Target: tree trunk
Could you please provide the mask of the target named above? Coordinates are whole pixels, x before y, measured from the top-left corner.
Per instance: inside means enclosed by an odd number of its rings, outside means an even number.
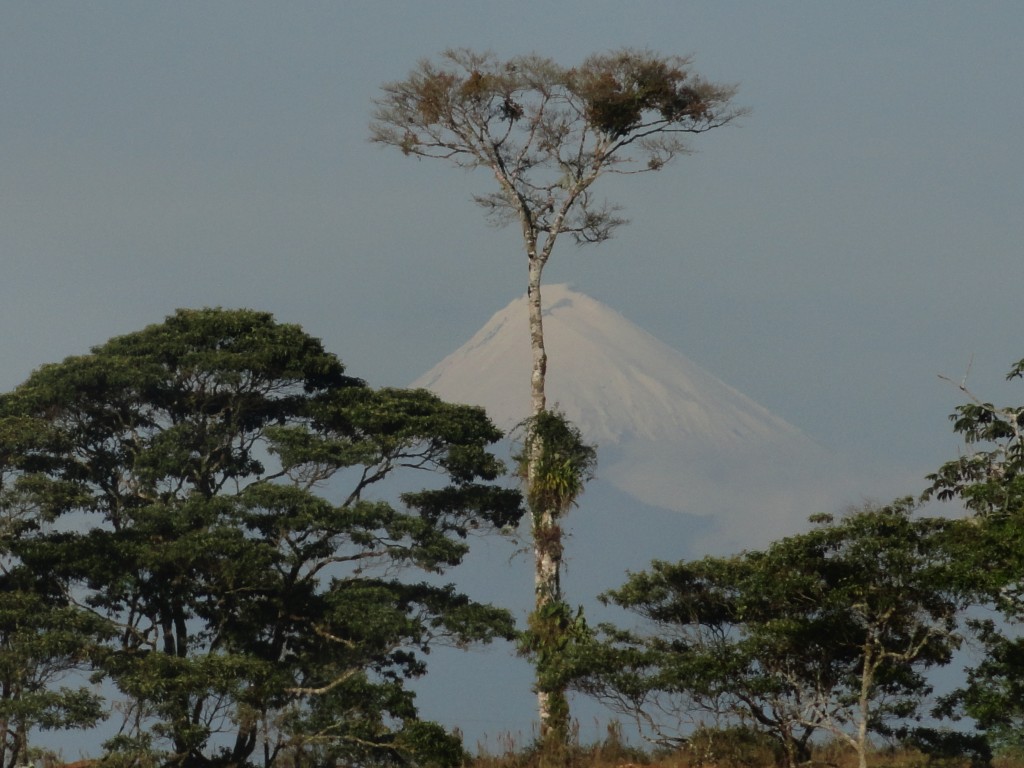
[[[562,510],[534,501],[530,506],[535,562],[535,609],[532,619],[532,628],[543,647],[539,649],[536,675],[541,744],[545,745],[544,765],[562,764],[569,733],[569,707],[564,685],[552,682],[551,670],[544,665],[544,659],[549,666],[556,657],[566,630],[560,581],[562,562],[562,532],[558,521]],[[543,309],[541,289],[543,271],[564,221],[578,194],[593,180],[595,176],[568,194],[554,220],[546,230],[546,237],[539,248],[537,226],[527,201],[516,193],[513,185],[507,185],[511,194],[519,199],[519,214],[528,262],[528,311],[531,352],[531,416],[535,421],[546,412],[546,384],[547,358],[543,325]],[[542,440],[533,434],[527,458],[526,485],[528,499],[540,470],[544,447]],[[504,178],[497,168],[499,179]]]
[[[540,618],[546,606],[561,599],[560,580],[560,533],[557,528],[556,511],[548,509],[531,509],[531,529],[535,559],[535,616]],[[541,289],[543,262],[536,254],[531,254],[529,261],[528,291],[527,296],[532,365],[531,372],[531,416],[535,418],[544,412],[546,405],[545,385],[547,360],[543,330],[543,311]],[[537,692],[541,742],[547,739],[553,731],[560,730],[563,724],[558,722],[558,712],[564,709],[554,698],[564,697],[564,693],[546,690],[538,678]],[[530,441],[530,453],[527,459],[527,489],[534,485],[543,446],[538,439]]]
[[[868,734],[868,725],[870,713],[870,696],[877,664],[873,646],[869,643],[864,646],[864,655],[861,682],[861,687],[858,704],[858,718],[856,744],[859,768],[867,768]]]
[[[543,329],[543,310],[541,298],[541,281],[543,269],[543,263],[537,255],[531,254],[529,261],[528,294],[529,331],[532,357],[531,382],[531,413],[535,418],[546,409],[545,387],[547,360]]]

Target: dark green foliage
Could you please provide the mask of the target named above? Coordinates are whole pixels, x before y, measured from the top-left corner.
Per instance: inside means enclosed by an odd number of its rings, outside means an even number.
[[[547,729],[542,733],[542,742],[547,752],[545,764],[554,765],[563,762],[561,751],[568,742],[571,725],[568,699],[565,694],[581,662],[579,656],[586,653],[592,639],[592,634],[580,607],[575,611],[562,599],[540,601],[529,617],[527,630],[521,635],[520,652],[534,661],[537,689],[548,694],[550,718]]]
[[[992,404],[976,400],[958,407],[949,418],[967,445],[981,445],[981,449],[943,465],[939,471],[929,476],[931,484],[924,498],[934,497],[944,500],[960,499],[970,511],[981,517],[991,517],[1018,514],[1024,504],[1024,444],[1021,438],[1024,427],[1024,407],[1011,406],[998,408]],[[1024,378],[1024,359],[1012,366],[1006,377],[1010,381]]]
[[[866,745],[858,728],[886,733],[889,721],[912,717],[929,689],[921,670],[948,663],[957,644],[956,619],[965,600],[952,577],[944,542],[951,524],[946,521],[912,517],[912,504],[899,502],[887,507],[863,509],[837,521],[823,515],[812,532],[783,539],[760,552],[674,564],[655,562],[649,572],[633,575],[623,587],[608,594],[606,599],[635,612],[653,625],[654,633],[642,634],[605,627],[607,641],[580,670],[580,687],[657,726],[651,712],[666,709],[680,717],[723,717],[752,725],[775,736],[790,765],[808,759],[811,735],[823,728],[861,750]]]
[[[983,768],[991,764],[993,755],[989,742],[984,735],[924,727],[917,727],[900,734],[900,743],[903,748],[915,749],[925,755],[929,766],[957,765],[963,763],[966,758],[972,768]]]
[[[425,391],[371,390],[297,326],[278,324],[265,312],[212,310],[180,311],[162,323],[111,341],[88,354],[39,369],[27,382],[0,399],[0,468],[5,474],[5,511],[18,522],[1,543],[27,571],[48,574],[56,594],[75,596],[72,615],[98,617],[105,632],[89,630],[92,663],[124,696],[125,726],[109,748],[127,760],[138,750],[154,750],[179,765],[234,765],[253,760],[270,767],[284,758],[456,764],[450,738],[419,722],[404,681],[425,671],[422,655],[435,641],[463,644],[514,635],[509,613],[471,601],[451,588],[397,578],[403,568],[440,572],[462,560],[469,530],[494,531],[519,521],[520,494],[491,485],[504,469],[487,448],[501,436],[480,409],[446,404]],[[417,471],[431,473],[429,487],[401,495],[403,507],[370,498],[371,492]]]
[[[764,732],[754,728],[740,725],[721,728],[700,727],[690,736],[686,746],[693,765],[700,766],[748,766],[752,768],[764,768],[785,763],[785,756],[779,743]]]
[[[545,410],[520,425],[524,435],[522,449],[515,457],[523,480],[529,479],[527,497],[530,508],[536,511],[553,511],[556,517],[563,515],[576,503],[587,482],[592,479],[597,461],[597,453],[594,447],[585,443],[579,430],[559,411]],[[534,474],[532,478],[527,478],[527,473],[532,470]]]
[[[1001,751],[1009,750],[1020,751],[1024,746],[1024,674],[1024,641],[1018,637],[1008,637],[1005,628],[1000,628],[992,621],[977,621],[973,627],[984,650],[983,660],[968,671],[967,686],[944,698],[939,711],[956,716],[967,713],[980,729],[987,733],[990,740]]]
[[[965,588],[973,591],[977,602],[1002,614],[1002,621],[976,620],[970,623],[984,654],[981,662],[969,670],[966,687],[943,700],[939,711],[952,716],[969,715],[1000,750],[1020,749],[1024,717],[1024,644],[1020,637],[1020,623],[1024,618],[1024,420],[1024,408],[1017,406],[999,407],[972,397],[972,402],[959,406],[949,419],[972,451],[946,464],[930,477],[931,485],[924,496],[960,502],[974,516],[960,522],[955,551],[959,577]],[[1010,382],[1024,377],[1024,359],[1012,366],[1006,377]]]
[[[85,670],[96,637],[103,638],[105,627],[97,619],[70,606],[59,596],[45,593],[21,568],[0,576],[0,764],[8,768],[28,763],[29,735],[32,730],[52,730],[91,727],[104,717],[102,703],[96,693],[80,683],[76,685],[71,674]]]

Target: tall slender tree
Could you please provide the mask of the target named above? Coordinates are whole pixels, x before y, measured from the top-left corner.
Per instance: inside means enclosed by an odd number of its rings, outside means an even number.
[[[535,55],[500,60],[492,54],[461,49],[445,51],[438,62],[424,60],[403,80],[384,84],[371,127],[373,141],[398,148],[407,155],[445,160],[460,168],[490,170],[498,190],[473,197],[495,224],[518,223],[526,256],[529,332],[532,354],[530,381],[533,425],[547,409],[545,386],[548,363],[543,328],[541,289],[543,272],[561,235],[568,235],[578,244],[604,242],[624,221],[616,208],[594,194],[596,180],[608,174],[634,174],[657,171],[688,150],[686,135],[702,133],[730,122],[743,112],[730,104],[736,88],[707,82],[692,71],[690,59],[627,49],[590,57],[577,67],[567,68]],[[563,510],[553,508],[532,509],[538,612],[561,600],[559,577],[562,550],[557,521]],[[543,440],[527,440],[527,493],[537,481],[545,449]],[[549,694],[565,695],[538,685],[542,734],[554,724]]]

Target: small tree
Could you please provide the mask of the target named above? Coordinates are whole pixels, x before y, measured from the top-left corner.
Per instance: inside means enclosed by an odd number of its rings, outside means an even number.
[[[36,731],[69,730],[91,727],[104,718],[102,698],[84,683],[70,685],[87,672],[92,638],[104,630],[93,616],[70,605],[60,596],[43,596],[29,574],[21,572],[0,578],[0,765],[9,768],[30,764],[31,754],[30,734]]]
[[[32,753],[30,734],[39,731],[73,729],[91,727],[104,718],[102,699],[84,680],[98,638],[105,638],[105,623],[90,613],[74,606],[51,575],[50,569],[29,569],[12,550],[9,544],[27,531],[46,525],[38,516],[27,496],[14,487],[15,476],[7,470],[3,446],[32,440],[31,425],[24,421],[15,420],[0,426],[0,767],[11,768],[28,764]]]
[[[972,516],[959,522],[959,531],[954,541],[958,575],[965,589],[973,591],[977,601],[1002,615],[1003,621],[975,619],[969,623],[985,651],[982,661],[968,672],[967,686],[946,698],[939,709],[944,714],[970,716],[982,730],[987,732],[997,746],[1021,748],[1024,744],[1021,734],[1024,727],[1024,641],[1019,634],[1024,615],[1024,406],[998,406],[975,397],[962,383],[960,388],[970,399],[950,416],[955,432],[961,434],[969,450],[928,477],[931,483],[923,498],[961,502]],[[1024,359],[1013,365],[1005,378],[1011,381],[1024,380]]]
[[[690,59],[625,49],[588,58],[579,67],[565,68],[546,58],[525,55],[500,62],[494,55],[463,50],[446,50],[439,63],[424,60],[403,80],[384,84],[371,127],[372,140],[414,156],[445,160],[462,169],[485,168],[493,175],[498,190],[473,197],[495,225],[518,224],[526,256],[529,335],[532,350],[531,389],[532,418],[537,419],[547,410],[545,387],[547,365],[541,298],[542,275],[559,237],[565,233],[579,244],[603,242],[624,222],[615,208],[597,196],[593,187],[600,177],[611,174],[636,174],[660,170],[689,148],[683,138],[727,124],[742,112],[729,104],[735,88],[706,82],[692,71]],[[555,531],[559,509],[536,510],[533,516],[536,562],[537,610],[542,612],[549,601],[561,601],[558,585],[561,547],[537,546],[538,535]],[[542,735],[549,729],[564,730],[567,722],[552,711],[545,685],[538,690]],[[537,480],[542,454],[541,442],[533,439],[527,461],[527,487]]]
[[[912,505],[903,500],[887,507],[862,509],[837,521],[822,515],[813,531],[776,542],[765,551],[679,564],[655,563],[650,572],[633,575],[624,587],[608,594],[607,599],[634,612],[653,624],[656,633],[646,636],[608,628],[611,644],[599,649],[589,670],[584,670],[582,687],[645,719],[659,731],[658,710],[688,718],[693,710],[711,717],[750,724],[773,733],[783,747],[790,766],[807,759],[810,735],[821,729],[845,741],[857,752],[862,768],[867,764],[870,732],[886,733],[892,721],[914,717],[930,689],[921,670],[948,663],[957,644],[956,619],[965,601],[953,578],[945,542],[949,521],[911,517]]]
[[[480,408],[449,405],[427,391],[373,390],[345,373],[341,362],[297,326],[278,324],[269,314],[243,310],[182,310],[158,325],[110,341],[87,354],[38,369],[20,388],[0,397],[0,457],[16,494],[32,517],[2,543],[30,573],[46,573],[60,596],[103,625],[93,636],[95,668],[117,688],[125,723],[108,745],[111,755],[134,763],[144,753],[184,768],[251,764],[422,763],[453,765],[462,760],[458,739],[421,720],[405,681],[425,673],[424,655],[436,643],[467,644],[515,635],[509,612],[471,601],[452,587],[401,578],[410,572],[440,573],[462,561],[470,534],[514,525],[522,515],[520,494],[491,484],[504,469],[487,448],[501,436]],[[426,471],[427,489],[401,494],[402,505],[372,497],[383,481],[407,482]],[[43,638],[56,638],[49,619]]]

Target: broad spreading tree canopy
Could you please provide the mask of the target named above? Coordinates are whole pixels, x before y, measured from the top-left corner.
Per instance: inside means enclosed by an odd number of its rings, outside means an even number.
[[[456,166],[491,170],[499,191],[474,197],[496,224],[518,222],[523,229],[531,259],[548,259],[557,237],[565,232],[579,243],[604,241],[623,222],[591,189],[604,174],[632,174],[659,170],[689,148],[685,138],[726,124],[743,112],[729,104],[736,88],[708,82],[695,73],[688,58],[627,49],[590,57],[577,67],[563,67],[552,60],[534,55],[500,61],[492,54],[461,49],[445,51],[438,63],[426,59],[404,80],[384,84],[371,127],[373,141],[398,147],[406,154],[448,160]]]
[[[421,721],[405,681],[425,672],[423,653],[438,642],[460,644],[513,636],[513,622],[507,611],[475,603],[449,585],[403,577],[416,569],[437,574],[462,560],[470,534],[515,525],[521,514],[520,494],[493,485],[504,469],[487,447],[501,436],[481,409],[447,404],[425,391],[374,390],[346,374],[340,361],[301,329],[252,310],[180,310],[162,323],[110,341],[85,355],[42,367],[14,391],[0,397],[0,462],[3,512],[11,520],[2,541],[10,574],[48,574],[41,584],[22,577],[19,589],[52,602],[55,622],[71,609],[83,628],[98,622],[86,635],[92,670],[117,690],[123,721],[107,749],[131,759],[150,754],[180,766],[381,761],[456,763],[461,756],[459,743],[437,727]],[[394,495],[419,475],[425,487]]]
[[[959,644],[958,615],[968,600],[954,576],[948,540],[953,521],[912,516],[913,504],[903,499],[884,508],[866,508],[837,520],[822,515],[813,531],[779,540],[763,551],[678,563],[654,562],[650,571],[633,575],[623,587],[608,594],[607,599],[644,617],[652,630],[647,634],[607,628],[609,642],[581,661],[581,687],[639,718],[664,738],[678,725],[747,723],[776,737],[791,766],[807,761],[811,736],[824,731],[853,747],[864,767],[869,749],[868,736],[915,717],[930,688],[923,670],[948,663]]]

